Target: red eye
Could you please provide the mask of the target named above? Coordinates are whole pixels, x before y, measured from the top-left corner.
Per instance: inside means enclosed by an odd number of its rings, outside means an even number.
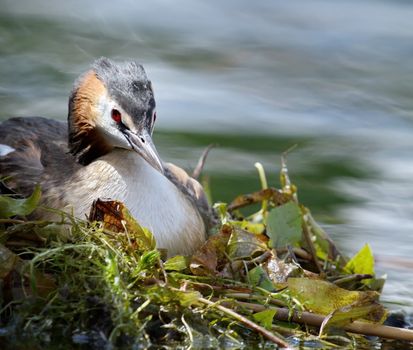
[[[112,109],[111,116],[113,120],[117,123],[120,123],[122,120],[121,113],[116,109]]]

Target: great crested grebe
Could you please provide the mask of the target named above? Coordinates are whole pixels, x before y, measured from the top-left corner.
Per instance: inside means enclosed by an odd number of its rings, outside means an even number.
[[[211,212],[201,185],[183,170],[169,163],[163,163],[159,157],[151,137],[156,119],[155,102],[152,87],[142,66],[134,62],[116,63],[102,57],[93,63],[91,69],[77,79],[69,99],[68,124],[40,117],[13,118],[0,123],[0,179],[6,179],[7,187],[18,193],[29,195],[38,183],[42,189],[42,203],[46,206],[72,212],[80,219],[89,213],[92,202],[98,198],[108,198],[122,201],[140,223],[154,232],[158,247],[168,249],[169,255],[191,253],[205,241],[207,228]],[[42,211],[43,218],[47,215]]]

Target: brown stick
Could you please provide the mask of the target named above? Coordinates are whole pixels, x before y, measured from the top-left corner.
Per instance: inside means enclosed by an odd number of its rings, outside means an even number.
[[[408,341],[413,342],[413,330],[406,329],[374,324],[359,321],[355,321],[343,328],[349,332],[366,335],[376,336],[384,338]],[[258,312],[270,309],[276,311],[275,319],[282,321],[290,321],[303,324],[320,327],[326,316],[305,312],[294,312],[291,318],[290,315],[290,310],[287,308],[271,307],[258,304],[254,304],[243,302],[237,302],[237,304],[254,311]]]
[[[268,297],[263,295],[256,295],[249,293],[229,292],[231,293],[227,293],[223,294],[223,295],[228,298],[241,299],[253,300],[251,299],[262,300],[268,300],[269,304],[276,305],[282,307],[286,307],[286,305],[283,301],[275,299],[268,299]],[[214,298],[214,301],[219,300]]]
[[[303,249],[301,248],[295,247],[293,248],[292,249],[293,253],[298,257],[305,260],[313,260],[312,255]],[[277,253],[283,253],[288,252],[288,248],[284,247],[280,248],[278,248],[276,249]]]
[[[370,279],[374,277],[373,275],[367,274],[352,274],[354,275],[349,275],[339,279],[338,279],[332,282],[337,285],[338,285],[355,281],[360,281],[366,279]]]
[[[228,211],[230,212],[252,204],[258,203],[267,200],[271,200],[276,206],[284,204],[288,202],[291,198],[287,195],[281,192],[274,188],[270,187],[250,194],[241,195],[235,198],[228,206]]]
[[[259,333],[269,340],[273,342],[283,348],[292,349],[286,341],[278,337],[269,331],[234,311],[219,304],[215,303],[203,298],[197,299],[204,304],[215,308],[223,312],[229,316],[237,320],[242,323],[246,326]]]
[[[14,219],[0,219],[0,223],[11,224],[22,224],[27,223],[27,221]]]
[[[214,144],[210,144],[203,152],[200,158],[199,159],[197,164],[192,174],[192,176],[194,179],[198,179],[204,167],[206,160],[207,157],[209,153],[212,148],[216,147],[216,145]]]
[[[305,219],[302,226],[303,232],[303,234],[310,251],[312,258],[313,261],[319,273],[322,273],[323,271],[319,262],[318,259],[317,255],[316,250],[312,241],[308,227],[306,222]]]

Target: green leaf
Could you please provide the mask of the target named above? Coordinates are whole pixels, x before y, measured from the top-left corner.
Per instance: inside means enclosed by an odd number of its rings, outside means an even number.
[[[160,252],[157,250],[153,250],[151,251],[147,251],[142,254],[140,258],[138,263],[139,267],[142,271],[144,270],[148,270],[153,269],[155,265],[157,265],[158,262],[160,258]]]
[[[291,201],[283,205],[276,207],[269,212],[267,220],[267,233],[270,238],[270,246],[274,248],[281,247],[288,245],[297,245],[302,236],[302,218],[299,206]]]
[[[25,216],[31,214],[37,207],[41,197],[41,193],[40,186],[37,184],[34,190],[30,197],[22,199],[16,199],[8,196],[2,195],[0,197],[0,218],[9,218],[16,215],[21,216]]]
[[[336,310],[349,305],[356,303],[359,305],[368,305],[377,302],[379,295],[378,293],[370,291],[366,292],[350,291],[341,288],[329,282],[317,279],[299,278],[288,278],[288,287],[292,296],[298,300],[309,311],[325,315],[327,315]]]
[[[267,310],[256,313],[253,316],[254,320],[256,321],[265,328],[267,329],[271,329],[272,325],[273,319],[276,313],[276,310],[273,310],[269,309],[271,310]]]
[[[261,266],[257,266],[249,271],[248,274],[248,278],[251,284],[255,286],[259,287],[271,292],[275,291],[275,287],[265,271]]]
[[[266,226],[262,223],[259,223],[253,222],[246,220],[242,220],[244,221],[231,221],[232,226],[237,226],[244,230],[245,230],[256,235],[263,234],[265,231]]]
[[[254,234],[240,228],[234,225],[232,233],[228,242],[227,251],[230,258],[233,259],[251,258],[267,249],[267,245]]]
[[[183,291],[174,289],[166,288],[162,286],[152,286],[145,289],[145,295],[149,297],[152,301],[156,303],[160,303],[164,305],[178,304],[184,307],[188,307],[192,305],[196,305],[199,304],[199,298],[203,296],[197,291],[190,290],[188,291]]]
[[[370,304],[364,305],[358,305],[361,304],[357,302],[350,305],[339,309],[334,311],[327,316],[324,320],[320,329],[320,336],[330,327],[338,327],[343,328],[355,320],[359,319],[363,319],[375,322],[376,323],[383,323],[387,316],[387,313],[383,306],[379,304],[374,302]]]
[[[369,244],[366,244],[358,253],[354,255],[352,259],[346,264],[344,268],[344,272],[351,274],[368,274],[375,275],[374,266],[374,258],[372,250]]]
[[[164,264],[164,266],[165,270],[170,271],[182,271],[188,268],[189,266],[189,259],[183,256],[178,255],[171,258],[167,260]]]
[[[221,203],[216,203],[214,204],[214,208],[216,212],[219,216],[220,220],[222,224],[225,224],[228,220],[227,204],[225,203],[219,202]]]

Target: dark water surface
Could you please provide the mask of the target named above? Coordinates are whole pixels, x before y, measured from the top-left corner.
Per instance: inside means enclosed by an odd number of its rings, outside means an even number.
[[[299,188],[301,200],[309,207],[346,252],[353,253],[368,241],[378,258],[378,271],[389,275],[383,299],[394,309],[413,310],[413,104],[413,3],[406,1],[286,1],[264,0],[257,2],[242,0],[217,1],[187,0],[172,2],[157,0],[145,2],[128,0],[114,1],[62,1],[0,0],[0,120],[19,115],[41,115],[64,120],[67,113],[67,99],[73,81],[97,57],[106,56],[116,59],[135,59],[143,63],[153,83],[157,99],[158,122],[154,137],[161,157],[191,169],[205,146],[217,142],[220,146],[211,153],[206,169],[209,176],[214,200],[230,201],[237,194],[259,189],[258,179],[253,165],[257,160],[263,163],[273,184],[277,186],[280,154],[294,144],[299,145],[289,157],[290,174]]]

